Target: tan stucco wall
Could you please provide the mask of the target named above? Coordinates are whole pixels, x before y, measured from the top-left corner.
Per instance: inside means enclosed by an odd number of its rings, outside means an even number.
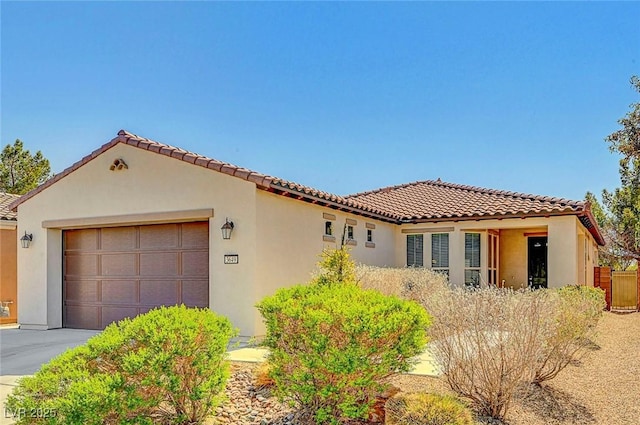
[[[540,227],[538,228],[512,229],[505,229],[500,231],[500,279],[505,281],[505,286],[517,289],[528,286],[528,242],[526,233],[530,233],[547,232],[547,227]]]
[[[354,227],[354,235],[357,245],[349,247],[353,259],[357,262],[381,266],[395,266],[395,241],[396,225],[386,223],[288,198],[259,190],[257,194],[257,231],[256,246],[257,250],[256,275],[257,281],[255,298],[260,301],[264,296],[273,294],[278,288],[308,282],[324,248],[335,248],[339,246],[346,218],[357,221]],[[334,214],[333,226],[336,242],[323,241],[325,219],[323,213]],[[374,248],[366,247],[366,223],[374,224],[373,234]],[[256,328],[261,335],[264,330],[261,318],[258,313],[256,317]]]
[[[119,144],[22,204],[18,210],[20,220],[18,234],[28,231],[34,238],[31,248],[20,250],[18,260],[18,297],[20,301],[18,320],[24,328],[41,329],[61,327],[62,320],[62,231],[58,229],[46,229],[42,227],[43,221],[127,214],[155,213],[161,211],[181,211],[209,208],[215,211],[210,221],[210,307],[217,312],[228,316],[244,335],[250,335],[254,333],[253,300],[245,295],[254,293],[256,252],[255,243],[256,221],[255,207],[256,191],[254,184],[240,179],[126,145]],[[231,240],[222,240],[220,230],[226,216],[232,219],[236,226]],[[123,158],[128,165],[128,170],[110,171],[109,167],[115,158]],[[223,256],[227,253],[239,254],[239,265],[223,265]]]
[[[13,304],[9,304],[10,317],[0,317],[0,324],[16,322],[17,317],[17,242],[18,244],[16,225],[15,221],[14,222],[0,223],[0,301],[13,301]]]

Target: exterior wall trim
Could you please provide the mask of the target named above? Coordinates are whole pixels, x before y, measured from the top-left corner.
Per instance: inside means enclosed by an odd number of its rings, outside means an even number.
[[[18,224],[17,221],[11,220],[12,221],[6,220],[0,220],[0,229],[6,229],[11,230],[16,229]]]
[[[412,228],[402,229],[400,233],[407,234],[431,233],[444,233],[453,232],[455,228],[453,227],[439,227],[437,228]]]
[[[171,211],[166,212],[144,213],[80,218],[49,220],[43,220],[42,227],[48,229],[76,229],[98,227],[114,227],[130,225],[150,224],[159,223],[172,223],[207,220],[214,216],[214,209],[197,209],[195,210]]]

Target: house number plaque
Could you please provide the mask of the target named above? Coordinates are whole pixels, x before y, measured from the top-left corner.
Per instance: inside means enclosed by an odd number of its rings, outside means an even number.
[[[239,256],[237,254],[233,254],[231,255],[224,255],[224,264],[238,264],[239,260]]]

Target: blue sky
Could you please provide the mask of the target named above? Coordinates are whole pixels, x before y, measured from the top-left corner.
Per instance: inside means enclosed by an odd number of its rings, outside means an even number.
[[[617,122],[639,98],[628,83],[631,75],[640,73],[640,2],[529,3],[517,2],[335,3],[103,2],[1,2],[1,116],[0,139],[3,146],[20,138],[31,151],[41,150],[57,173],[115,136],[120,128],[181,148],[338,194],[345,194],[419,180],[436,179],[470,185],[579,199],[585,192],[618,187],[618,156],[609,152],[604,137],[618,128]]]

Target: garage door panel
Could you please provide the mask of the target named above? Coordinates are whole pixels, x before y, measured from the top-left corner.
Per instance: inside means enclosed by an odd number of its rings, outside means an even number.
[[[165,281],[145,281],[140,281],[140,304],[145,305],[174,305],[178,303],[178,281],[175,280],[171,281],[163,280]]]
[[[70,230],[63,232],[64,254],[64,326],[74,328],[100,329],[112,322],[141,314],[162,305],[168,306],[183,303],[189,306],[207,307],[209,303],[209,264],[208,243],[209,235],[208,222],[158,225],[126,226],[113,228]]]
[[[102,264],[102,276],[131,276],[137,274],[136,262],[138,256],[134,253],[123,253],[121,254],[104,254],[101,256]]]
[[[166,252],[162,253],[140,253],[140,276],[176,276],[179,274],[178,265],[178,253],[174,252]]]
[[[106,304],[134,304],[138,303],[138,283],[134,280],[103,280],[101,288],[102,302]]]
[[[136,236],[137,232],[135,227],[119,227],[117,228],[106,228],[101,230],[101,249],[104,251],[128,251],[136,249]]]
[[[65,231],[65,249],[70,250],[94,250],[98,249],[98,229],[84,229],[82,230],[75,230]]]
[[[81,302],[97,302],[99,298],[98,293],[99,281],[95,280],[68,280],[65,290],[66,291],[65,296],[68,301]]]
[[[99,309],[94,306],[89,305],[83,306],[71,305],[67,305],[65,309],[65,326],[70,328],[89,329],[101,329],[101,324],[99,318]]]
[[[207,249],[209,245],[208,230],[208,223],[198,222],[196,223],[184,223],[182,227],[182,242],[181,246],[184,248],[202,248]]]
[[[191,280],[182,282],[182,303],[188,306],[197,307],[208,307],[209,301],[208,280]]]
[[[140,249],[157,249],[160,247],[164,249],[169,248],[178,248],[178,224],[167,224],[165,225],[143,226],[140,227]]]
[[[209,260],[207,251],[188,251],[182,253],[183,276],[208,277],[208,264]]]
[[[101,321],[101,327],[103,328],[110,324],[110,323],[118,321],[128,317],[128,318],[132,318],[138,315],[139,308],[135,307],[124,307],[104,306],[100,309],[102,310]]]
[[[94,276],[98,275],[98,262],[99,256],[96,254],[79,254],[75,255],[68,255],[65,259],[66,274],[69,276]]]

